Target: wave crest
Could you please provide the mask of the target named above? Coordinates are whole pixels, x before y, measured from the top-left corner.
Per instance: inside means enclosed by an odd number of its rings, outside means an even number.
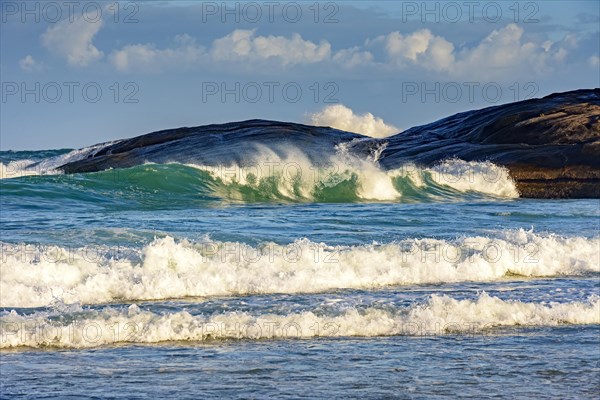
[[[229,312],[210,315],[193,315],[186,311],[161,313],[142,310],[135,304],[124,310],[107,307],[101,310],[89,310],[77,309],[57,317],[53,312],[40,312],[29,315],[21,315],[13,311],[0,317],[2,336],[0,348],[21,347],[48,347],[81,348],[122,343],[157,343],[169,341],[198,341],[236,339],[275,339],[360,336],[367,337],[408,335],[413,336],[433,336],[447,334],[465,334],[484,333],[496,327],[600,324],[600,301],[597,297],[585,302],[557,303],[544,304],[502,300],[483,293],[475,300],[458,300],[445,295],[433,295],[426,303],[405,307],[383,306],[360,308],[352,307],[334,312],[310,311],[291,313],[285,315],[271,314],[254,315],[247,312]]]
[[[214,166],[189,165],[209,173],[218,184],[218,190],[223,197],[241,200],[268,199],[295,201],[405,201],[436,200],[453,197],[458,198],[470,193],[497,197],[514,198],[518,197],[516,186],[506,169],[489,162],[469,162],[457,159],[450,159],[428,168],[407,164],[393,170],[385,170],[380,167],[377,160],[384,147],[373,149],[370,157],[360,158],[349,152],[346,145],[339,145],[335,155],[317,164],[309,160],[302,152],[288,150],[282,155],[264,147],[255,162],[242,165]]]
[[[117,301],[156,300],[173,298],[276,293],[311,293],[347,288],[375,288],[394,285],[431,284],[469,281],[484,282],[501,280],[508,276],[545,277],[564,275],[580,275],[600,272],[600,238],[544,236],[528,231],[500,231],[493,237],[464,237],[451,241],[427,238],[402,240],[394,243],[351,246],[333,246],[304,239],[285,245],[267,243],[254,247],[243,243],[214,241],[207,238],[202,242],[176,241],[171,237],[158,238],[142,249],[81,248],[71,249],[54,246],[15,245],[3,244],[0,268],[0,307],[32,307],[45,306],[58,299],[66,303],[98,304]]]
[[[397,169],[385,170],[379,165],[378,159],[385,145],[373,148],[369,156],[364,159],[348,151],[351,143],[338,145],[335,155],[323,158],[319,163],[312,160],[300,150],[291,148],[276,150],[263,146],[258,146],[251,161],[238,164],[219,165],[171,164],[144,164],[136,167],[85,174],[77,178],[78,189],[101,192],[103,196],[118,196],[122,193],[148,192],[155,192],[158,203],[169,204],[161,195],[181,193],[201,199],[221,199],[246,202],[265,201],[296,202],[407,202],[434,201],[479,196],[499,198],[518,198],[516,186],[505,168],[486,162],[469,162],[457,159],[446,160],[432,167],[420,167],[413,164],[406,164]],[[0,178],[15,178],[32,175],[55,175],[60,172],[55,169],[67,160],[80,158],[93,153],[98,148],[86,148],[40,161],[28,160],[12,161],[5,165],[0,163]],[[57,181],[67,185],[74,180],[65,175]],[[77,190],[72,195],[77,197]]]

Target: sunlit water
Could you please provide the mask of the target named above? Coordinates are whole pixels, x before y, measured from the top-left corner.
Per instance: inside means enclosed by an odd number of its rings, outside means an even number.
[[[2,241],[0,304],[2,397],[70,397],[157,398],[242,397],[360,397],[429,398],[452,394],[468,397],[595,398],[600,391],[600,204],[598,200],[531,200],[514,198],[502,183],[503,196],[436,181],[429,171],[421,174],[425,184],[390,176],[392,186],[370,188],[372,197],[383,192],[385,199],[365,199],[365,175],[337,175],[335,183],[281,188],[281,182],[227,182],[193,166],[143,166],[133,170],[68,176],[24,176],[0,180]],[[1,153],[4,169],[17,159],[40,159],[62,153]]]

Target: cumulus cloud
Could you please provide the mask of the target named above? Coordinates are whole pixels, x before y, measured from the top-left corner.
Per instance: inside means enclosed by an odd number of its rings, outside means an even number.
[[[84,16],[80,16],[72,20],[66,19],[48,27],[41,37],[43,45],[52,52],[66,58],[69,65],[80,67],[86,66],[102,58],[103,52],[96,48],[92,42],[95,35],[100,29],[102,25],[102,21],[92,22],[92,18],[84,18]]]
[[[243,61],[247,62],[272,61],[281,66],[315,63],[331,58],[331,46],[326,40],[318,44],[303,39],[299,34],[295,33],[289,38],[282,36],[255,36],[255,30],[242,30],[238,29],[223,37],[213,40],[209,51],[203,46],[197,44],[195,39],[186,34],[175,37],[175,46],[161,49],[150,43],[146,44],[131,44],[112,52],[109,58],[111,63],[120,71],[141,70],[159,70],[171,67],[182,67],[198,65],[206,61]]]
[[[442,37],[433,35],[430,30],[424,29],[408,35],[403,35],[398,32],[391,32],[385,39],[385,49],[392,62],[398,65],[403,65],[408,61],[418,64],[423,65],[428,68],[441,71],[450,69],[454,62],[454,45],[446,40]]]
[[[440,36],[434,35],[429,29],[423,29],[410,33],[393,32],[366,42],[367,47],[382,46],[389,65],[400,69],[411,66],[437,72],[444,72],[449,77],[491,78],[507,76],[519,69],[535,70],[533,72],[544,72],[556,64],[564,62],[570,53],[578,44],[574,35],[568,35],[560,41],[538,43],[524,40],[524,29],[515,24],[511,24],[493,31],[476,45],[459,47]]]
[[[34,59],[32,55],[27,55],[27,56],[20,60],[19,61],[19,66],[23,71],[30,72],[38,71],[42,69],[42,65]]]
[[[113,51],[109,57],[110,61],[116,69],[121,71],[142,70],[151,70],[156,71],[175,66],[191,66],[203,60],[206,56],[206,52],[204,47],[197,45],[195,39],[188,35],[180,35],[175,37],[175,42],[176,46],[173,48],[157,49],[153,44],[140,44],[128,45],[119,50]]]
[[[373,137],[386,137],[399,132],[400,130],[394,126],[387,124],[380,118],[376,117],[372,113],[367,113],[360,115],[355,114],[350,108],[340,104],[330,105],[319,112],[307,115],[307,122],[312,125],[321,126],[327,126],[338,129],[362,134]]]
[[[362,65],[366,65],[372,63],[374,57],[372,53],[368,51],[363,51],[360,47],[356,46],[348,49],[343,49],[336,52],[333,57],[333,61],[345,67],[351,68]]]
[[[455,67],[459,74],[467,74],[480,68],[484,75],[493,75],[494,70],[500,71],[517,67],[521,67],[526,65],[533,66],[537,68],[543,68],[544,59],[545,55],[551,51],[553,46],[553,42],[546,42],[542,44],[536,44],[532,42],[525,42],[522,40],[524,29],[514,24],[510,24],[503,28],[492,32],[475,47],[463,49],[458,56],[458,60]]]
[[[215,40],[212,45],[211,54],[215,60],[262,60],[273,59],[278,61],[283,65],[306,64],[319,62],[329,58],[331,54],[331,46],[328,42],[324,40],[317,44],[302,38],[300,34],[295,33],[289,38],[282,36],[255,36],[256,30],[244,30],[238,29],[223,37]]]
[[[363,45],[333,51],[329,42],[323,40],[318,43],[303,39],[297,32],[289,36],[258,36],[256,29],[250,30],[237,29],[205,46],[197,44],[195,39],[187,35],[177,36],[173,46],[161,49],[152,44],[131,44],[111,53],[109,60],[119,71],[142,70],[157,70],[205,65],[212,63],[225,62],[262,69],[265,65],[283,67],[321,63],[346,68],[383,68],[389,71],[401,71],[408,68],[438,73],[439,78],[490,79],[512,77],[516,74],[543,74],[568,61],[578,45],[576,37],[570,34],[558,41],[526,40],[523,29],[514,23],[493,31],[477,43],[469,45],[457,45],[427,29],[406,33],[394,32],[371,39],[366,39]],[[95,57],[91,40],[94,34],[88,35],[84,46],[80,40],[77,46],[70,46],[71,51],[62,51],[71,55],[73,64],[83,65],[86,59]],[[89,57],[76,57],[72,54],[89,54]]]

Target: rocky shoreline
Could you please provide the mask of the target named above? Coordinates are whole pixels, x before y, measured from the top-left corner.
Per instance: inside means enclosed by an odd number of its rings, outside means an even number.
[[[126,168],[148,162],[200,163],[206,165],[242,163],[251,159],[253,150],[261,146],[283,153],[286,148],[295,147],[301,150],[310,160],[317,161],[334,152],[340,143],[348,143],[352,152],[366,156],[375,148],[386,144],[378,159],[384,169],[396,168],[408,162],[428,166],[449,158],[459,158],[468,161],[489,161],[506,167],[515,181],[521,196],[528,198],[600,198],[600,89],[583,89],[561,93],[557,93],[538,99],[533,99],[460,113],[423,126],[418,126],[384,139],[377,139],[329,128],[273,121],[256,120],[159,131],[94,148],[85,158],[58,167],[66,173],[90,172],[113,168]]]

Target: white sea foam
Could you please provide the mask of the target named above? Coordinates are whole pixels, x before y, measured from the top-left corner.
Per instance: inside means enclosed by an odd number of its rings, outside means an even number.
[[[38,347],[50,346],[72,348],[81,348],[122,343],[156,343],[168,341],[198,341],[226,339],[262,339],[366,336],[367,337],[405,335],[416,336],[431,336],[447,334],[487,334],[495,327],[600,324],[600,300],[596,297],[586,302],[556,303],[529,303],[517,301],[506,301],[482,293],[477,300],[459,300],[443,295],[434,295],[424,304],[402,307],[389,306],[385,307],[347,308],[325,314],[316,310],[285,314],[254,314],[246,312],[231,312],[208,315],[193,315],[186,311],[159,313],[140,309],[136,304],[124,310],[107,307],[101,310],[83,310],[61,311],[58,317],[55,312],[39,312],[29,315],[21,315],[14,311],[4,314],[0,319],[1,337],[0,348],[6,348],[23,346]]]
[[[457,159],[449,159],[431,168],[424,169],[424,172],[429,173],[433,180],[440,185],[446,185],[461,192],[476,192],[503,197],[515,198],[519,196],[514,182],[510,176],[507,169],[496,165],[490,162],[477,162],[473,161],[469,162]]]
[[[489,237],[465,237],[452,240],[424,239],[408,239],[392,243],[351,246],[333,246],[301,239],[287,245],[267,243],[254,247],[242,243],[213,241],[208,238],[199,242],[177,241],[171,237],[158,238],[142,249],[108,248],[69,248],[3,244],[0,266],[0,307],[30,307],[45,306],[57,299],[65,303],[98,304],[117,301],[154,300],[195,296],[237,295],[274,293],[310,293],[346,288],[376,288],[385,286],[470,281],[484,282],[504,279],[508,275],[543,277],[600,273],[600,238],[564,237],[553,235],[538,235],[531,231],[499,231]]]
[[[284,200],[299,201],[400,201],[410,187],[416,188],[418,198],[436,199],[440,197],[440,189],[447,195],[451,194],[458,195],[471,192],[500,197],[515,198],[519,195],[515,185],[506,168],[487,162],[469,162],[457,159],[450,159],[428,168],[407,164],[393,170],[385,170],[377,163],[385,144],[373,150],[371,155],[364,158],[356,156],[349,149],[350,143],[337,145],[336,153],[315,163],[299,148],[274,149],[258,144],[253,151],[252,161],[241,165],[187,165],[208,172],[214,180],[223,184],[214,188],[216,194],[229,199],[245,200],[244,189],[251,189],[259,196]],[[7,164],[0,163],[0,179],[13,178],[31,175],[51,175],[63,173],[56,169],[61,165],[88,157],[111,143],[106,143],[72,151],[68,153],[38,161],[30,160],[13,161]]]
[[[40,175],[41,173],[41,169],[33,167],[36,161],[28,159],[23,160],[12,161],[7,164],[0,162],[0,179],[8,179],[21,177],[25,176]]]
[[[113,141],[99,144],[79,149],[73,150],[67,153],[40,160],[25,159],[12,161],[6,164],[0,162],[0,179],[6,179],[17,178],[25,176],[50,175],[62,174],[62,171],[56,169],[60,166],[67,163],[83,159],[94,154],[99,150],[115,142]]]
[[[308,124],[319,126],[327,126],[338,129],[347,131],[354,132],[373,137],[386,137],[398,133],[400,129],[392,125],[384,123],[383,119],[377,117],[370,113],[361,114],[355,114],[353,110],[341,104],[335,104],[324,107],[321,111],[307,115]]]
[[[311,162],[305,154],[296,149],[287,149],[278,153],[266,147],[259,147],[253,161],[242,165],[237,164],[216,166],[194,165],[190,166],[209,172],[213,178],[224,183],[227,191],[226,197],[244,199],[241,191],[244,187],[260,191],[266,188],[277,193],[279,198],[294,200],[322,200],[320,194],[328,189],[332,189],[344,182],[350,182],[356,198],[361,200],[390,201],[401,200],[408,185],[416,188],[420,197],[435,199],[440,197],[433,188],[443,189],[458,194],[470,192],[506,198],[515,198],[519,196],[516,186],[507,169],[489,162],[469,162],[458,159],[446,160],[432,167],[420,167],[413,164],[406,164],[397,169],[388,170],[382,169],[378,162],[380,150],[376,149],[371,157],[360,158],[348,151],[347,144],[338,146],[336,154],[317,163]]]

